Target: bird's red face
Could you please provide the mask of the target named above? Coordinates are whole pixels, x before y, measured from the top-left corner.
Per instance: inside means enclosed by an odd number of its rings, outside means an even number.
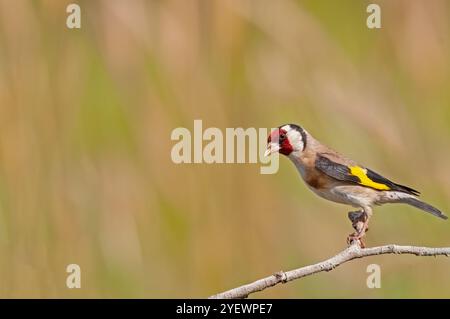
[[[284,155],[289,156],[293,151],[294,150],[288,137],[287,131],[283,128],[279,128],[275,130],[271,132],[271,133],[268,137],[268,141],[266,150],[265,155],[267,156],[273,153],[278,152]]]

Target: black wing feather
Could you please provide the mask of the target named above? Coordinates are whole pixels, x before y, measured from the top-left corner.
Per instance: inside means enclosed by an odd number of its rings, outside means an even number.
[[[384,177],[377,173],[371,170],[366,168],[367,172],[366,174],[368,178],[369,178],[375,182],[384,184],[388,186],[391,190],[405,192],[416,196],[420,195],[420,192],[412,188],[402,185],[393,182]]]
[[[371,187],[361,184],[360,178],[356,176],[351,174],[351,170],[348,166],[334,162],[328,158],[323,156],[319,155],[314,163],[316,168],[329,176],[338,180],[358,184],[362,186]],[[371,181],[378,183],[388,186],[390,190],[394,191],[398,191],[410,194],[415,196],[419,196],[420,192],[416,190],[406,186],[395,183],[375,172],[369,169],[365,168],[367,172],[366,175]]]
[[[338,180],[355,183],[359,183],[360,179],[356,176],[350,174],[350,169],[345,165],[340,164],[336,163],[325,157],[319,155],[315,162],[315,167],[321,171],[329,176],[334,178]]]

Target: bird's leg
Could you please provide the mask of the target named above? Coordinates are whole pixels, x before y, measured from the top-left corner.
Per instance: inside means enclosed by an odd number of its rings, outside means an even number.
[[[372,208],[370,207],[365,207],[364,210],[365,215],[365,219],[362,227],[358,235],[359,239],[360,238],[365,235],[369,228],[368,227],[369,221],[372,215]]]
[[[354,241],[359,240],[361,247],[364,248],[365,246],[364,241],[363,243],[362,238],[368,230],[368,224],[371,214],[371,209],[365,209],[361,211],[348,212],[348,218],[352,221],[352,225],[355,230],[355,232],[351,234],[347,237],[347,243],[350,244]]]
[[[350,212],[348,213],[348,217],[352,223],[353,228],[358,232],[361,229],[364,222],[364,215],[365,215],[364,211],[360,210],[362,211],[356,211]]]
[[[348,215],[349,218],[352,223],[352,226],[354,229],[356,231],[348,235],[347,239],[347,243],[348,245],[352,244],[352,242],[359,240],[362,247],[364,247],[364,244],[362,240],[357,238],[358,234],[360,234],[365,221],[365,215],[364,211],[360,210],[362,211],[357,211],[349,212]]]

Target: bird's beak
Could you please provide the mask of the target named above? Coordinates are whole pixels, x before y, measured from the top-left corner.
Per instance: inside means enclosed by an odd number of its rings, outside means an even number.
[[[273,153],[278,152],[280,150],[280,146],[278,144],[274,143],[269,143],[267,146],[266,150],[264,154],[266,157]]]

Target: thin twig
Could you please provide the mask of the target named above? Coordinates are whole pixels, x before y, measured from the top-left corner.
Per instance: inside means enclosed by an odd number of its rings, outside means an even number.
[[[369,248],[361,248],[359,242],[354,242],[346,249],[334,256],[324,261],[311,265],[285,272],[281,271],[272,275],[249,284],[245,285],[214,295],[208,298],[215,299],[236,299],[247,298],[250,294],[261,291],[281,283],[284,283],[324,271],[329,271],[344,263],[354,259],[383,254],[411,254],[419,256],[440,256],[438,255],[450,256],[450,247],[436,248],[410,246],[388,245]]]

